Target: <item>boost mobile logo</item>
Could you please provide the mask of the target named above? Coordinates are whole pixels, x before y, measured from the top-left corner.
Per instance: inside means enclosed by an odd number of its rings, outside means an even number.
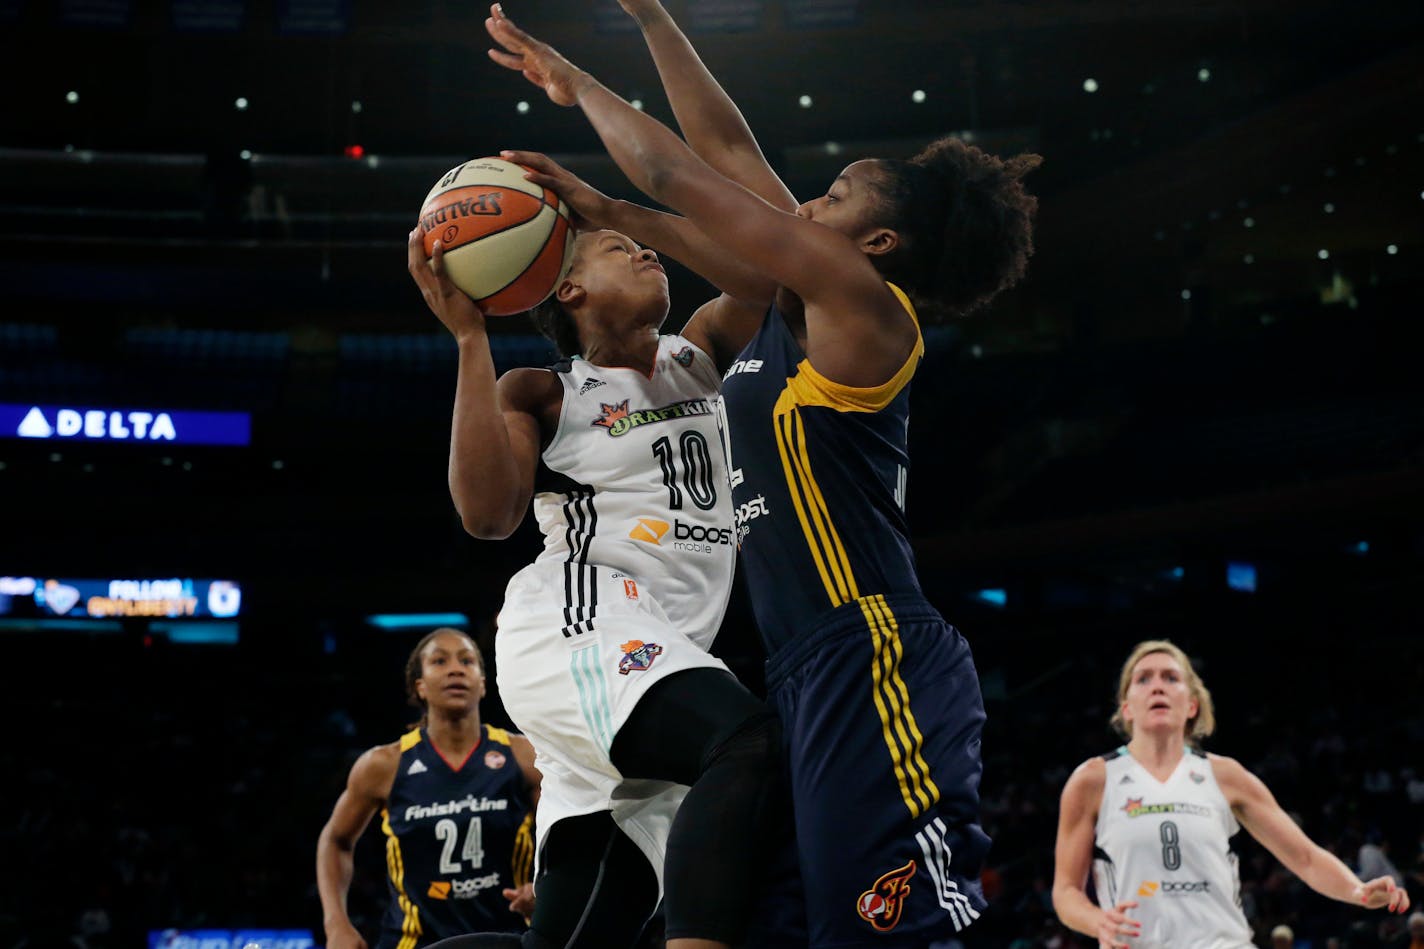
[[[666,534],[671,526],[666,522],[655,518],[645,517],[637,517],[637,524],[629,533],[629,538],[647,543],[660,546],[662,537]]]

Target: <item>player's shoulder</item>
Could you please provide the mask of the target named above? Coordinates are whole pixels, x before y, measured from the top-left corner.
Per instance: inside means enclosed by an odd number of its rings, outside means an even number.
[[[1107,764],[1104,756],[1094,756],[1080,763],[1069,776],[1064,786],[1062,798],[1064,802],[1091,803],[1095,805],[1101,795],[1106,782]]]
[[[497,388],[503,408],[525,411],[535,414],[548,406],[551,399],[562,399],[563,387],[555,368],[518,367],[505,372],[498,380]]]
[[[384,797],[388,794],[396,776],[403,748],[403,739],[371,747],[359,756],[352,767],[348,783],[352,788],[368,793],[376,797]]]
[[[1218,784],[1225,786],[1238,784],[1250,776],[1250,772],[1236,759],[1226,756],[1213,753],[1198,752],[1210,765],[1211,771]]]

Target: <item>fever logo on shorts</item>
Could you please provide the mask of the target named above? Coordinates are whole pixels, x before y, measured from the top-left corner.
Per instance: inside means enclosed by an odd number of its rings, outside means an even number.
[[[630,640],[620,647],[624,653],[619,662],[618,671],[622,676],[634,671],[646,671],[652,664],[657,656],[663,653],[663,647],[655,643],[647,643],[637,640]]]
[[[904,904],[911,890],[908,880],[916,874],[917,866],[913,858],[905,865],[881,876],[870,889],[861,894],[857,903],[857,911],[860,917],[871,925],[877,932],[887,932],[895,928],[901,920]]]
[[[491,750],[486,752],[484,759],[484,763],[486,767],[492,770],[497,770],[504,767],[507,759],[503,753],[497,750]]]
[[[659,519],[647,517],[638,517],[636,526],[630,531],[629,538],[654,545],[661,546],[661,539],[672,526],[668,523]]]

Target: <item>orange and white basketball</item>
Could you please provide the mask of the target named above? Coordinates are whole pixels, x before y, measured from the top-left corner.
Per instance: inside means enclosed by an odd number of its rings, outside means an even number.
[[[420,226],[426,254],[431,256],[436,239],[443,243],[446,272],[454,283],[490,315],[507,315],[525,312],[547,298],[566,274],[572,261],[574,238],[569,209],[554,192],[525,180],[526,167],[498,158],[482,158],[463,163],[444,174],[427,195],[420,213]]]

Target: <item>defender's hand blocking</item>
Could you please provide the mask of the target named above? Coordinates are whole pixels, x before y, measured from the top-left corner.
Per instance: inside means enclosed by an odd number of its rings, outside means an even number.
[[[491,15],[485,22],[488,33],[505,51],[488,49],[488,56],[497,63],[522,74],[533,84],[543,89],[555,104],[566,107],[575,105],[581,87],[593,81],[587,73],[575,66],[550,46],[534,38],[517,27],[505,15],[500,3],[491,5]]]
[[[443,245],[438,240],[435,244],[433,258],[426,260],[420,228],[414,228],[408,236],[408,270],[419,288],[429,308],[458,340],[475,331],[484,331],[486,317],[473,300],[453,284],[444,272]]]
[[[1365,882],[1355,890],[1359,904],[1371,909],[1385,909],[1389,912],[1402,914],[1408,911],[1410,903],[1406,890],[1395,883],[1392,877],[1384,876]]]
[[[546,155],[538,152],[507,150],[499,152],[502,159],[533,169],[524,175],[526,180],[554,191],[575,214],[573,223],[576,229],[585,230],[612,227],[612,216],[615,202]]]

